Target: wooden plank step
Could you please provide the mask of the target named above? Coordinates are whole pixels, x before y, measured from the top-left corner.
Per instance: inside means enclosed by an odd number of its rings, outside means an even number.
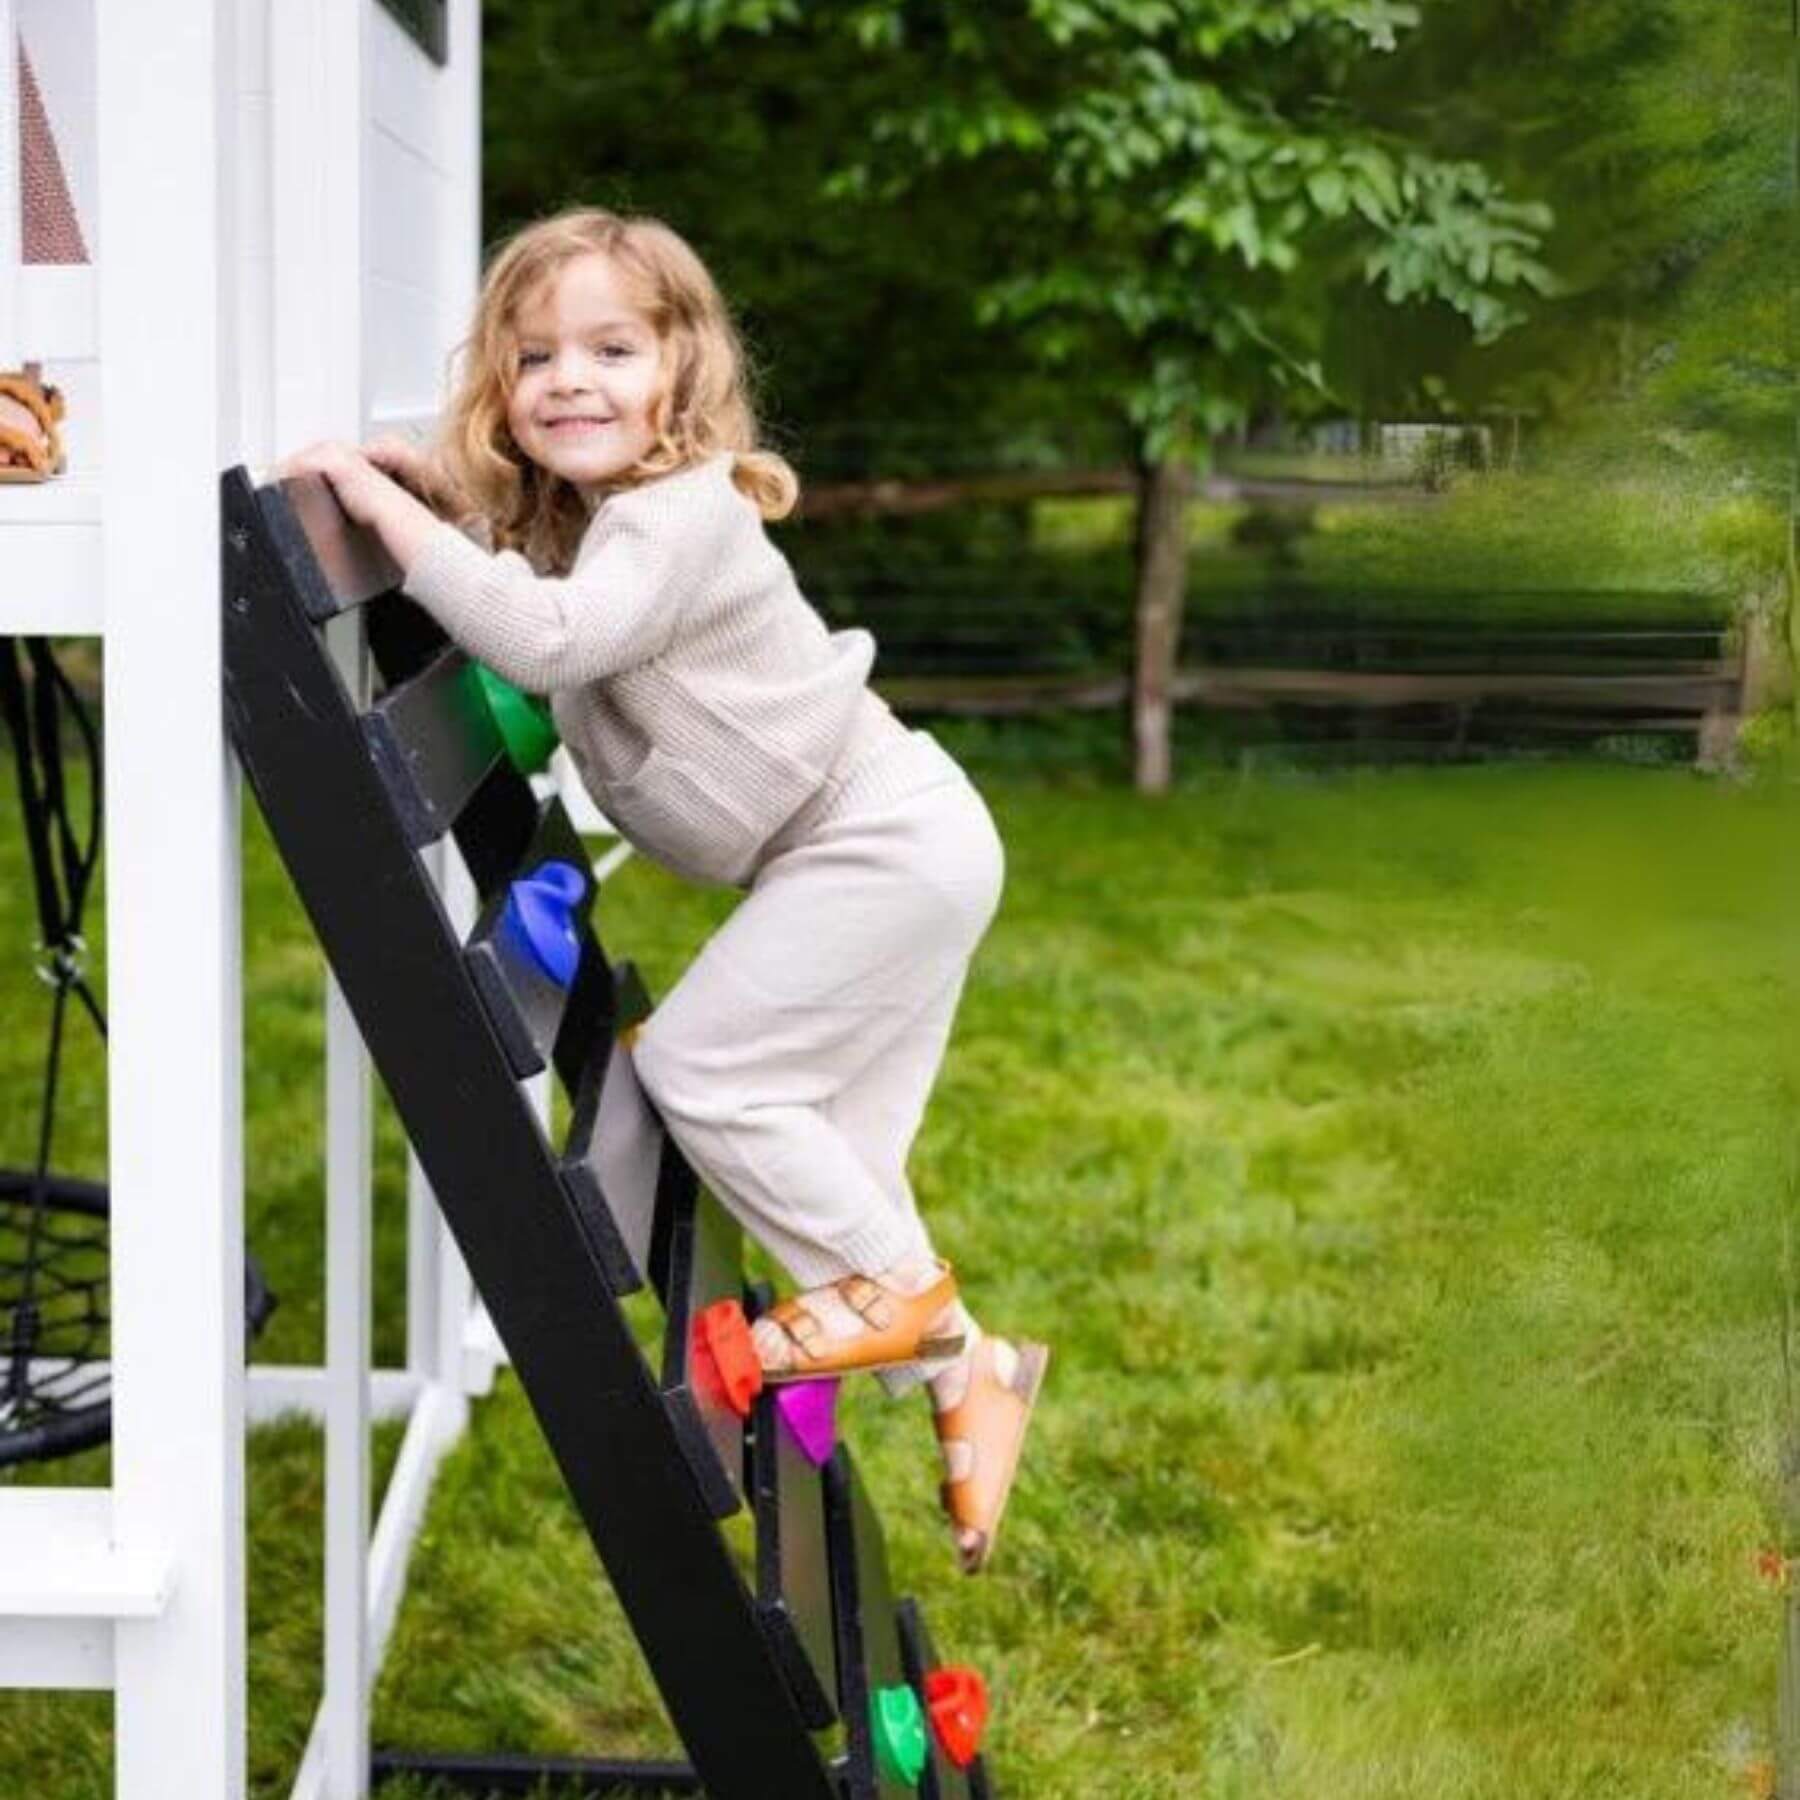
[[[919,1787],[920,1800],[987,1800],[991,1793],[984,1761],[978,1754],[966,1769],[957,1767],[933,1734],[931,1741],[931,1757]],[[897,1611],[903,1664],[908,1679],[923,1697],[927,1676],[941,1665],[936,1649],[916,1602],[909,1598],[898,1601]]]
[[[590,988],[603,972],[603,962],[588,923],[595,891],[587,854],[559,799],[553,796],[542,803],[537,828],[526,851],[507,879],[495,885],[485,898],[465,948],[465,957],[491,1022],[516,1076],[522,1079],[540,1073],[554,1052],[563,1066],[585,1067],[586,1056],[572,1057],[574,1049],[591,1050],[592,1044],[562,1046],[561,1032],[571,997],[535,959],[506,922],[510,886],[550,861],[566,862],[582,876],[584,888],[576,913],[583,968],[576,985]]]
[[[636,1292],[651,1280],[661,1168],[665,1152],[665,1131],[638,1083],[628,1048],[620,1036],[648,1012],[647,998],[630,964],[615,968],[612,1017],[603,1039],[599,1038],[587,1072],[573,1091],[570,1129],[560,1170],[616,1294]]]
[[[683,1160],[666,1155],[658,1209],[667,1226],[664,1347],[661,1380],[664,1401],[705,1501],[716,1517],[728,1517],[740,1509],[744,1487],[745,1433],[743,1420],[729,1405],[710,1354],[701,1338],[700,1316],[715,1302],[744,1299],[740,1232],[735,1222],[700,1186]]]
[[[418,674],[390,690],[362,718],[371,755],[395,803],[410,841],[416,848],[434,842],[447,831],[505,753],[471,663],[459,650],[445,649]]]
[[[837,1672],[824,1485],[821,1470],[808,1459],[781,1420],[774,1389],[765,1389],[756,1401],[749,1452],[750,1488],[756,1523],[756,1599],[781,1664],[809,1726],[819,1730],[836,1719]]]
[[[907,1683],[882,1528],[847,1447],[840,1444],[824,1470],[828,1536],[834,1590],[840,1713],[844,1720],[849,1753],[848,1777],[853,1800],[910,1800],[917,1791],[884,1769],[875,1749],[873,1708],[877,1691]]]

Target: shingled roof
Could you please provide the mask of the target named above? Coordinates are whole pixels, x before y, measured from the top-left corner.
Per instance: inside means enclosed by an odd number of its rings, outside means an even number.
[[[17,48],[19,99],[23,261],[27,264],[83,264],[90,260],[51,126],[29,57],[21,39]]]

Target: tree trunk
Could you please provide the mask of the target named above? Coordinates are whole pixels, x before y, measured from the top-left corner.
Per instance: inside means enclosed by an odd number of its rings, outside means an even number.
[[[1140,463],[1136,544],[1135,649],[1131,720],[1135,787],[1142,792],[1164,792],[1171,783],[1171,690],[1179,647],[1187,563],[1186,503],[1191,489],[1191,472],[1186,460],[1166,457]]]

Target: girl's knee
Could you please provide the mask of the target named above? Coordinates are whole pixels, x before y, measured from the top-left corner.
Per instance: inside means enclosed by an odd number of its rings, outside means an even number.
[[[640,1085],[660,1109],[667,1110],[676,1098],[681,1082],[679,1073],[681,1061],[678,1048],[667,1043],[665,1032],[659,1028],[657,1015],[653,1012],[638,1028],[633,1038],[631,1050],[632,1064]]]
[[[640,1028],[632,1047],[633,1066],[640,1085],[661,1115],[695,1123],[716,1123],[721,1096],[715,1083],[709,1083],[691,1046],[678,1034],[668,1031],[654,1011]]]

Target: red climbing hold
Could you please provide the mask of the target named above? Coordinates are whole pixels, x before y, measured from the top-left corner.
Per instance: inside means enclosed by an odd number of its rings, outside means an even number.
[[[990,1708],[985,1683],[977,1671],[968,1666],[948,1666],[930,1671],[925,1678],[925,1690],[929,1714],[940,1745],[958,1768],[966,1768],[977,1755]]]
[[[763,1385],[763,1370],[740,1302],[726,1298],[707,1307],[698,1315],[695,1326],[700,1343],[711,1356],[727,1403],[741,1417],[747,1417]]]

